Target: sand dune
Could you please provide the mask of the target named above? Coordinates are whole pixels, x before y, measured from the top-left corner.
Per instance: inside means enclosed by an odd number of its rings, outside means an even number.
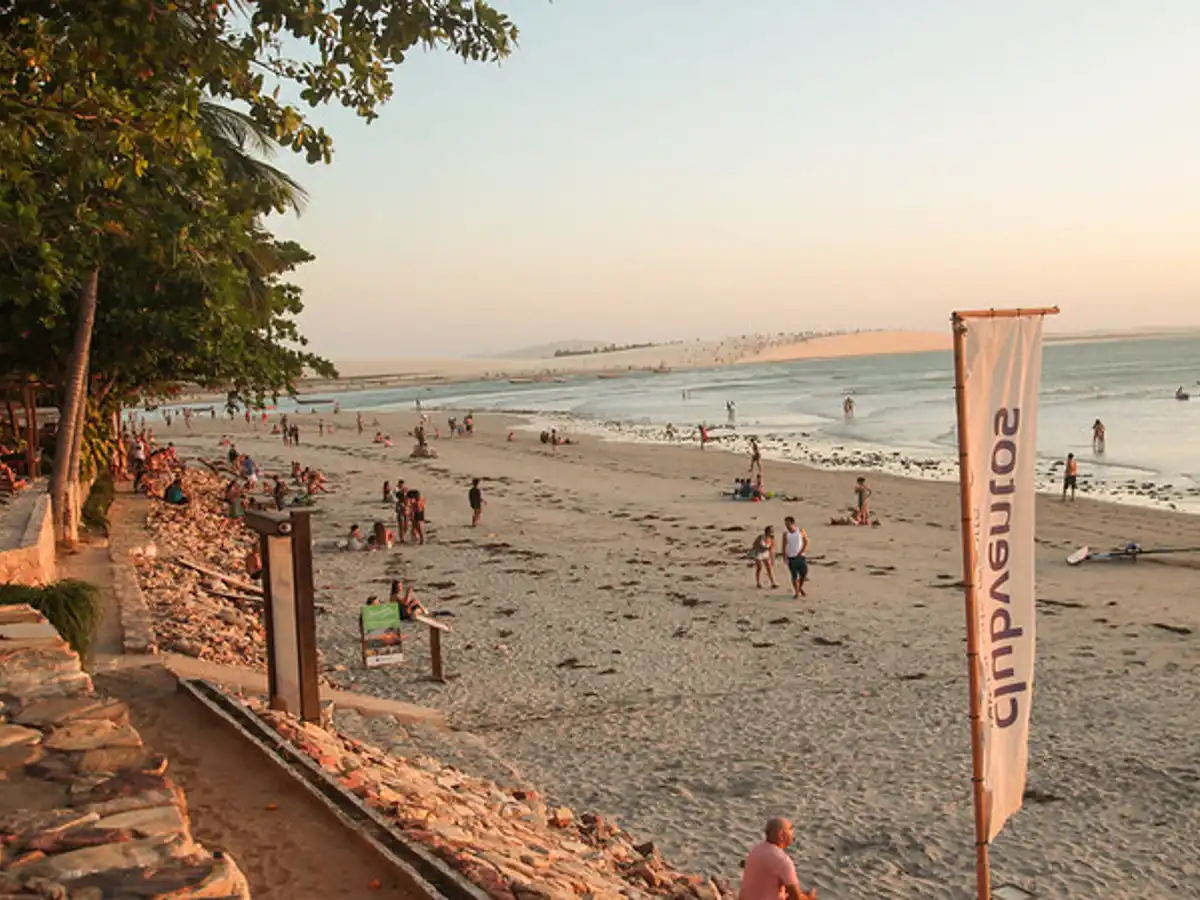
[[[665,368],[673,369],[700,368],[732,364],[823,358],[910,353],[950,348],[949,334],[923,332],[880,331],[806,337],[798,335],[746,335],[719,341],[687,341],[612,352],[536,358],[408,358],[335,361],[343,378],[377,378],[398,381],[457,380],[480,378],[522,378]]]

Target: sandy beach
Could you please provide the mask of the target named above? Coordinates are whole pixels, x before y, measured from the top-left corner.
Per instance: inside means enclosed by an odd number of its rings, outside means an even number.
[[[799,497],[795,502],[737,503],[720,497],[748,460],[720,451],[603,442],[588,436],[555,451],[524,430],[504,440],[515,420],[480,416],[477,437],[437,441],[438,460],[410,460],[407,437],[388,450],[355,432],[352,413],[342,413],[337,433],[321,437],[304,414],[299,448],[238,424],[200,422],[204,434],[150,424],[185,455],[215,457],[224,430],[267,471],[283,471],[292,459],[324,469],[334,489],[314,516],[318,601],[331,610],[317,621],[329,678],[340,686],[439,708],[455,729],[449,734],[344,715],[339,723],[399,752],[424,749],[472,772],[537,786],[562,803],[611,815],[684,868],[732,877],[768,814],[793,817],[800,879],[824,898],[966,897],[972,884],[973,857],[956,487],[868,473],[880,528],[831,527],[828,520],[851,504],[853,475],[767,460],[766,486]],[[1200,747],[1194,728],[1194,698],[1200,695],[1196,567],[1150,561],[1067,567],[1063,557],[1082,543],[1199,544],[1200,520],[1188,516],[1082,500],[1069,505],[1039,498],[1039,651],[1027,803],[993,846],[994,883],[1016,882],[1043,897],[1126,895],[1150,898],[1200,896],[1192,836],[1200,826]],[[430,683],[425,628],[411,631],[404,668],[366,672],[359,659],[357,611],[369,594],[386,596],[391,577],[403,577],[455,630],[445,639],[449,684]],[[797,603],[785,589],[756,591],[744,553],[765,523],[781,528],[784,515],[795,515],[812,538],[813,570],[808,599]],[[350,525],[393,520],[380,498],[381,482],[401,478],[428,498],[429,544],[349,554],[333,548]],[[481,528],[470,529],[466,491],[477,475],[488,502]],[[379,427],[397,437],[413,427],[414,415],[379,416]]]

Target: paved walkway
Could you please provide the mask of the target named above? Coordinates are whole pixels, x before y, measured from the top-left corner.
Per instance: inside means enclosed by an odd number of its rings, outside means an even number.
[[[310,795],[258,750],[224,727],[186,695],[178,691],[176,676],[155,657],[121,657],[122,637],[112,586],[112,570],[106,540],[95,539],[81,543],[76,552],[60,558],[60,576],[88,580],[101,588],[106,610],[88,663],[98,690],[125,702],[146,745],[169,758],[171,776],[185,790],[194,837],[209,847],[232,853],[249,882],[254,900],[304,900],[322,898],[425,900],[402,887],[393,869]]]

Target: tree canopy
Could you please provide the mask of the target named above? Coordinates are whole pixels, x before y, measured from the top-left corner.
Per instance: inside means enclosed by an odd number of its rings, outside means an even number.
[[[331,376],[332,366],[307,351],[294,319],[302,308],[300,290],[285,277],[313,257],[295,244],[276,241],[263,224],[265,214],[300,208],[304,198],[299,185],[264,159],[276,145],[297,152],[311,163],[331,161],[332,138],[307,118],[312,107],[336,102],[370,122],[391,95],[394,69],[416,50],[444,50],[470,61],[498,61],[514,47],[518,32],[506,16],[481,0],[10,0],[0,5],[0,375],[33,375],[56,385],[65,429],[82,422],[88,393],[98,391],[132,400],[184,380],[252,401],[293,389],[305,369]],[[299,107],[280,98],[298,96]]]

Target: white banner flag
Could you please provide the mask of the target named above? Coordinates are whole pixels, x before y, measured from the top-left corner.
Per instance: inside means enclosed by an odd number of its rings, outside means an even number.
[[[967,427],[971,508],[973,513],[980,706],[983,728],[983,763],[989,843],[1010,816],[1021,808],[1026,779],[1028,734],[1035,665],[1035,494],[1037,413],[1042,363],[1043,316],[967,318],[965,343]]]

